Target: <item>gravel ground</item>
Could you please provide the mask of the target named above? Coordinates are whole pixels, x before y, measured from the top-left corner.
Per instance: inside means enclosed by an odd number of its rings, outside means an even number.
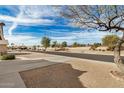
[[[117,80],[110,75],[110,71],[118,71],[118,69],[114,63],[110,63],[108,62],[91,60],[76,58],[71,58],[63,56],[54,55],[39,53],[32,53],[34,54],[27,55],[23,55],[23,57],[31,59],[32,58],[39,58],[46,59],[50,61],[54,61],[59,63],[62,62],[63,64],[67,63],[66,65],[68,66],[62,65],[54,65],[47,67],[39,68],[26,71],[21,72],[23,80],[26,82],[26,86],[29,87],[80,87],[97,88],[124,88],[124,81],[121,81]],[[77,75],[74,70],[78,71]],[[73,76],[73,78],[71,77],[70,79],[70,76]],[[31,85],[30,82],[33,82]],[[67,65],[68,64],[70,64],[70,66]],[[69,83],[68,81],[69,79]],[[73,85],[74,84],[76,85]]]
[[[110,71],[119,71],[119,70],[114,63],[107,63],[99,61],[95,61],[82,59],[75,59],[77,60],[68,61],[67,63],[71,64],[73,69],[76,69],[80,71],[87,71],[87,73],[83,74],[78,77],[80,81],[85,87],[94,88],[124,88],[124,81],[120,81],[115,78],[114,78],[110,75]]]
[[[71,68],[73,67],[69,64],[59,63],[57,64],[48,66],[40,68],[38,68],[30,70],[20,72],[20,74],[22,78],[23,79],[26,86],[26,87],[41,88],[41,87],[44,88],[42,87],[47,88],[82,88],[86,87],[79,81],[78,75],[79,77],[80,75],[85,73],[88,71],[81,71]]]

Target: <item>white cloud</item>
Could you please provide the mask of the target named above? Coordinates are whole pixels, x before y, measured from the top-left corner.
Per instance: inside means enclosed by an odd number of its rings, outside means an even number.
[[[58,33],[62,35],[60,36],[49,37],[54,41],[55,41],[55,40],[59,42],[67,41],[70,45],[71,44],[74,42],[85,43],[87,44],[88,43],[96,43],[101,42],[101,39],[106,35],[115,34],[119,36],[123,35],[121,34],[123,33],[117,33],[103,32],[98,31],[86,32],[81,31],[83,32],[81,32],[77,31],[79,32],[74,31],[76,32],[72,32],[64,33],[64,36],[62,33],[64,32]]]
[[[35,24],[33,25],[38,24],[49,24],[55,22],[53,20],[43,19],[37,19],[27,18],[23,18],[22,16],[18,18],[19,17],[13,17],[4,15],[0,15],[0,20],[2,20],[10,22],[17,22],[17,23],[22,25],[29,24]]]
[[[75,39],[75,36],[69,35],[71,36],[66,36],[54,37],[50,37],[51,39],[56,40],[70,40]]]
[[[86,44],[89,43],[101,42],[101,38],[106,35],[113,34],[114,34],[116,33],[101,32],[96,31],[92,32],[69,32],[63,35],[62,33],[58,33],[62,35],[60,36],[48,36],[50,37],[52,41],[58,41],[60,43],[64,41],[66,41],[69,43],[67,44],[72,44],[73,42],[86,43]],[[5,35],[5,37],[8,41],[9,39],[9,44],[14,43],[18,45],[23,45],[21,44],[30,45],[39,45],[42,37],[43,36],[39,37],[34,36],[27,34],[23,33],[19,35]],[[121,33],[118,33],[117,35],[121,36]]]
[[[19,6],[19,12],[20,10],[19,15],[18,13],[16,17],[14,17],[6,15],[0,15],[0,20],[6,21],[8,22],[12,22],[12,24],[8,30],[9,35],[12,35],[12,31],[19,25],[28,25],[28,26],[32,25],[47,24],[53,24],[54,22],[54,20],[51,20],[42,18],[42,17],[51,16],[55,16],[55,13],[53,9],[51,8],[49,7],[51,6]]]
[[[15,35],[9,36],[11,35],[5,35],[5,37],[9,42],[9,46],[11,43],[15,43],[16,45],[20,45],[24,44],[27,45],[31,45],[35,44],[37,44],[35,45],[40,44],[40,39],[36,37],[28,35]]]
[[[17,27],[18,23],[15,21],[13,21],[13,23],[11,27],[10,27],[8,31],[9,35],[12,35],[12,31]],[[20,12],[17,17],[17,19],[21,17],[22,13],[23,12]]]
[[[12,31],[17,27],[17,23],[15,21],[12,26],[9,28],[8,33],[10,35],[12,35]]]
[[[46,6],[42,5],[41,6],[37,5],[33,5],[31,6],[20,6],[20,10],[23,11],[24,16],[26,17],[35,18],[39,18],[49,16],[47,17],[52,16],[57,16],[58,15],[57,11],[58,10],[50,6]]]
[[[78,32],[75,31],[75,32],[68,32],[68,33],[65,33],[65,32],[59,32],[59,34],[61,34],[61,36],[58,37],[57,35],[56,37],[51,37],[52,39],[58,39],[58,40],[69,40],[69,39],[77,39],[77,38],[100,38],[103,37],[104,35],[110,34],[110,33],[106,33],[106,32],[96,32],[95,30],[94,32],[79,32],[79,31]],[[58,32],[54,32],[54,33],[58,33]],[[64,34],[64,35],[63,34]],[[62,35],[63,35],[63,36]]]

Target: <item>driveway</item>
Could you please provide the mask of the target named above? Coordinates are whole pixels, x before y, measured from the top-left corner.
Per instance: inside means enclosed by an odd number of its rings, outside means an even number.
[[[13,88],[11,87],[16,88],[20,88],[18,87],[22,88],[26,86],[25,85],[22,79],[21,78],[19,73],[17,73],[23,71],[36,68],[41,67],[47,66],[49,65],[56,64],[55,62],[51,62],[44,60],[27,60],[29,61],[25,60],[20,60],[16,61],[18,60],[12,61],[12,60],[10,61],[4,61],[0,62],[0,87],[7,88],[7,87],[9,88]]]

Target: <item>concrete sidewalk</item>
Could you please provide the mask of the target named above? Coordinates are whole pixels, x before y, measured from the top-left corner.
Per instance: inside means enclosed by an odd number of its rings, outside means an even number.
[[[21,78],[19,73],[18,72],[27,70],[36,68],[50,65],[55,64],[56,64],[56,62],[52,62],[44,60],[27,60],[29,61],[25,60],[20,60],[16,61],[18,60],[12,61],[13,60],[9,61],[4,61],[0,62],[0,87],[3,88],[24,88],[26,87],[22,79]]]

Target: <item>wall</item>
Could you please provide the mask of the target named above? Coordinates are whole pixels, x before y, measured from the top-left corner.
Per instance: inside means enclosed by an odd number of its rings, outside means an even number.
[[[5,44],[1,44],[0,47],[0,54],[7,53],[7,45]]]

